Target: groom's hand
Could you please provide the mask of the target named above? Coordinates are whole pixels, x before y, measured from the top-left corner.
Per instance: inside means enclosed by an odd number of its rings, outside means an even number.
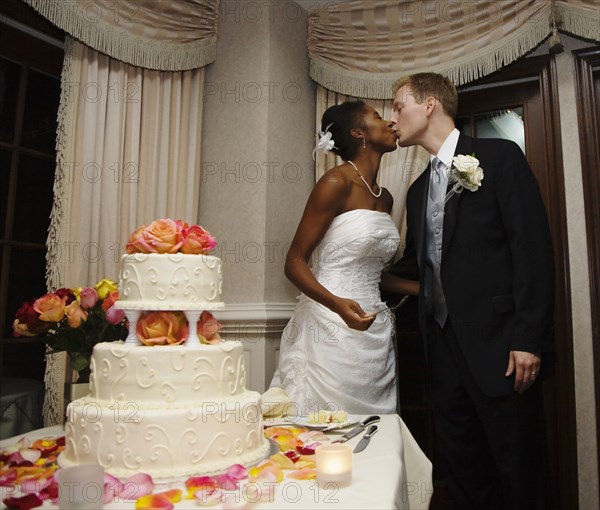
[[[515,382],[514,389],[520,394],[524,393],[535,381],[539,373],[541,363],[541,359],[539,353],[532,353],[521,351],[510,351],[508,369],[504,376],[508,377],[515,373]]]

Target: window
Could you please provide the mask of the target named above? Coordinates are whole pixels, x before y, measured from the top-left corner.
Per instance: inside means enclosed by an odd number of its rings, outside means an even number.
[[[0,45],[0,338],[0,347],[3,375],[42,379],[44,369],[44,344],[34,339],[11,340],[14,315],[21,303],[45,293],[45,268],[46,240],[53,197],[52,193],[55,168],[55,146],[57,117],[60,95],[60,78],[63,54],[61,33],[40,17],[26,5],[15,7],[13,2],[8,2],[1,7],[3,36]],[[43,24],[49,25],[45,31],[56,31],[61,39],[51,44],[41,31]]]

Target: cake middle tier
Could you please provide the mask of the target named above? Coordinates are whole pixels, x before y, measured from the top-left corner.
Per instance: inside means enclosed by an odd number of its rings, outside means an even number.
[[[118,341],[100,343],[95,346],[91,360],[90,397],[97,400],[107,402],[135,402],[146,408],[182,407],[218,399],[225,399],[239,395],[245,390],[245,374],[242,342],[234,341],[227,341],[212,345],[147,346],[128,344]]]

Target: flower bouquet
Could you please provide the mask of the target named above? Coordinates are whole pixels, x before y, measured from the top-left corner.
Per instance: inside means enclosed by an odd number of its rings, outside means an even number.
[[[69,356],[72,368],[79,372],[80,380],[85,380],[89,374],[90,359],[94,345],[100,342],[123,340],[127,337],[128,330],[124,313],[113,306],[118,297],[117,283],[108,279],[102,279],[92,287],[78,288],[62,288],[34,300],[23,303],[17,312],[13,325],[14,336],[43,337],[44,341],[51,349],[50,353],[66,351]]]

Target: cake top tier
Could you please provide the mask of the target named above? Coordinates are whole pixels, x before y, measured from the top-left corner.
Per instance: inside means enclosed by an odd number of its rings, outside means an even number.
[[[217,246],[217,242],[210,233],[198,225],[189,225],[184,220],[161,219],[154,221],[148,225],[140,227],[131,233],[126,248],[127,254],[140,253],[149,253],[168,254],[181,253],[195,255],[207,254]]]

